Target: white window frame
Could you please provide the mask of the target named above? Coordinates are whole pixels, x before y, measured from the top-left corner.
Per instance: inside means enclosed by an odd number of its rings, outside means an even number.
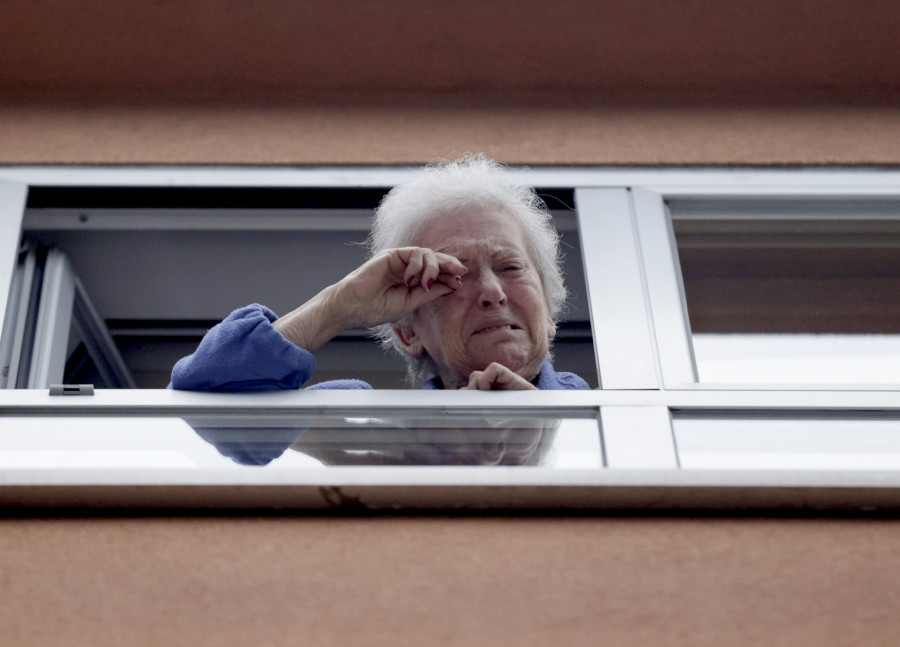
[[[369,506],[418,505],[625,507],[654,505],[691,507],[741,505],[889,505],[900,488],[899,472],[680,470],[671,420],[674,411],[716,411],[726,419],[752,412],[811,412],[840,418],[867,411],[900,418],[900,398],[891,386],[868,385],[855,387],[736,385],[721,386],[698,384],[690,349],[690,334],[674,243],[664,205],[668,197],[900,196],[900,172],[862,169],[695,169],[536,168],[511,170],[514,175],[537,187],[575,189],[602,391],[510,393],[416,392],[397,390],[346,392],[311,391],[231,395],[148,390],[99,391],[90,397],[50,397],[45,390],[0,391],[0,426],[4,416],[101,416],[284,413],[335,411],[361,416],[388,410],[404,412],[566,410],[601,422],[606,465],[603,469],[554,472],[537,468],[342,468],[286,476],[250,470],[225,482],[214,472],[198,473],[186,479],[161,473],[136,474],[60,473],[50,470],[0,474],[0,503],[28,499],[23,492],[48,492],[36,502],[76,500],[91,488],[119,487],[120,496],[103,499],[127,503],[131,485],[179,489],[178,501],[201,488],[217,488],[218,504],[284,505],[285,497],[300,506],[322,504],[321,488],[339,488],[341,502],[363,498]],[[0,317],[5,309],[28,186],[374,187],[394,185],[415,171],[400,168],[0,167]],[[261,487],[259,497],[248,493],[227,497],[233,485]],[[277,488],[291,491],[266,500]]]
[[[699,382],[694,355],[683,282],[671,217],[666,207],[668,198],[712,199],[720,198],[756,200],[787,198],[802,200],[829,198],[862,201],[879,198],[900,199],[897,172],[834,171],[804,172],[783,171],[780,178],[766,176],[775,172],[751,172],[745,182],[738,184],[723,183],[670,186],[665,185],[633,187],[631,192],[639,238],[640,252],[645,273],[651,324],[654,331],[661,387],[667,389],[737,390],[840,391],[848,392],[876,390],[893,391],[900,389],[900,384],[853,384],[799,383],[788,385],[773,383],[739,383],[719,384]]]

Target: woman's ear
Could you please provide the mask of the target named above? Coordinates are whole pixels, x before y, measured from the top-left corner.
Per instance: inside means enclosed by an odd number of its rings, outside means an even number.
[[[411,324],[394,324],[392,328],[400,341],[405,351],[413,357],[418,357],[422,355],[424,351],[422,344],[415,332]]]
[[[555,323],[551,319],[548,330],[548,338],[552,340],[555,336],[556,334],[556,327]]]

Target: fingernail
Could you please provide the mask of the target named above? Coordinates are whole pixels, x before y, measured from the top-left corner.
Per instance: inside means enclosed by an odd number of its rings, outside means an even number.
[[[415,275],[411,275],[407,280],[405,285],[410,286],[414,280],[415,279]]]
[[[457,282],[461,287],[462,285],[462,280],[461,276],[456,276],[455,278]]]
[[[426,290],[430,291],[435,281],[433,278],[431,279],[429,279],[426,286]]]

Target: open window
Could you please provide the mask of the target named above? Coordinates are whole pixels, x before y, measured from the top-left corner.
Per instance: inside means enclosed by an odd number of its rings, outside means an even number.
[[[2,340],[0,340],[0,359],[4,368],[0,385],[10,388],[45,388],[52,385],[88,383],[99,388],[135,388],[135,383],[103,321],[94,307],[83,285],[76,275],[65,253],[58,249],[28,242],[24,244],[14,269]]]
[[[0,276],[3,325],[1,352],[9,388],[0,390],[0,505],[118,505],[352,507],[810,508],[896,509],[900,487],[900,404],[893,342],[897,329],[900,174],[888,171],[700,169],[512,169],[544,195],[562,234],[571,304],[554,349],[557,368],[581,374],[598,390],[574,392],[411,392],[403,388],[402,363],[385,354],[361,331],[348,331],[321,352],[313,382],[353,375],[380,387],[373,391],[305,391],[230,395],[163,390],[173,362],[193,350],[204,331],[234,308],[257,300],[283,314],[362,263],[369,216],[385,191],[408,173],[401,169],[41,168],[4,169],[0,188]],[[808,340],[818,362],[842,340],[867,338],[889,371],[877,377],[872,366],[838,363],[837,379],[820,370],[793,378],[772,357],[785,334],[792,364]],[[727,350],[731,374],[715,373],[707,353],[715,337],[742,343]],[[56,397],[45,388],[58,380],[94,384],[93,396],[73,388]]]
[[[258,301],[283,314],[300,305],[324,287],[339,280],[366,260],[365,242],[372,212],[388,189],[382,186],[248,187],[106,187],[32,186],[22,222],[21,254],[7,308],[11,328],[7,335],[11,374],[7,387],[44,387],[58,383],[92,383],[99,388],[166,388],[173,363],[194,350],[204,332],[234,309]],[[554,351],[557,368],[581,374],[594,386],[598,385],[578,231],[571,188],[539,189],[556,217],[566,259],[565,272],[572,296],[565,321],[560,325]],[[319,351],[315,382],[351,376],[367,381],[377,388],[405,388],[405,366],[400,358],[379,348],[366,330],[348,330]],[[65,302],[53,310],[53,320],[40,319],[56,346],[45,344],[33,335],[44,304],[60,298]],[[84,344],[83,312],[91,313],[92,329],[104,343]],[[54,361],[42,370],[30,365],[45,347]],[[65,275],[62,283],[45,281],[47,262]]]

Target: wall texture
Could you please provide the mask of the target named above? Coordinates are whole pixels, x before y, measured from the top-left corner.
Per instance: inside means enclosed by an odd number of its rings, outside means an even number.
[[[0,86],[7,95],[192,98],[200,94],[217,99],[287,96],[304,99],[320,93],[445,92],[500,96],[521,91],[567,96],[589,93],[599,96],[712,97],[759,101],[778,95],[792,102],[808,100],[877,101],[900,98],[900,52],[896,46],[900,15],[892,0],[745,0],[737,4],[708,0],[560,0],[550,5],[542,0],[446,0],[437,4],[403,0],[377,4],[360,0],[271,0],[262,4],[228,0],[181,3],[165,0],[119,3],[108,0],[5,2],[0,13]]]
[[[776,519],[436,517],[416,518],[245,518],[145,518],[6,520],[0,527],[0,559],[4,596],[0,611],[5,644],[12,645],[313,645],[775,645],[890,645],[900,629],[895,603],[900,592],[900,528],[897,521]]]
[[[0,19],[0,163],[287,164],[417,163],[469,150],[486,152],[508,163],[542,164],[900,164],[900,11],[892,0],[750,0],[726,4],[715,0],[471,1],[373,3],[362,0],[155,2],[37,0],[2,4]],[[355,518],[321,517],[115,517],[7,518],[0,521],[0,626],[9,645],[376,644],[859,645],[893,644],[900,630],[896,604],[900,571],[900,529],[896,520],[561,517],[516,516]]]
[[[189,163],[268,164],[417,163],[466,151],[485,151],[506,162],[536,164],[896,164],[900,132],[900,10],[893,0],[746,0],[736,4],[705,0],[563,0],[549,5],[542,0],[518,0],[372,3],[361,0],[272,1],[210,0],[194,3],[39,0],[3,3],[0,14],[0,163]]]
[[[381,96],[366,105],[356,100],[332,104],[202,105],[162,104],[150,106],[118,105],[0,104],[0,163],[179,164],[341,164],[420,163],[469,151],[483,151],[506,163],[541,164],[898,164],[900,135],[900,108],[885,106],[761,106],[605,104],[562,105],[533,102],[514,106],[480,100],[460,106],[436,105],[417,96],[395,106]]]

